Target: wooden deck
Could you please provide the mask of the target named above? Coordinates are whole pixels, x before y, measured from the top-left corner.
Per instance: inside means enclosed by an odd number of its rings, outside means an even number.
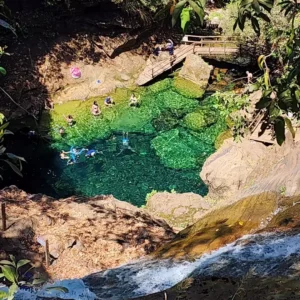
[[[235,41],[232,37],[218,36],[209,36],[205,37],[199,36],[190,36],[185,36],[182,40],[182,44],[174,50],[174,55],[173,60],[171,56],[163,60],[158,61],[146,66],[144,70],[139,76],[136,82],[137,85],[143,85],[149,82],[161,74],[171,69],[172,67],[181,62],[190,54],[194,53],[195,54],[206,56],[211,56],[230,55],[238,53],[239,49],[236,45]]]

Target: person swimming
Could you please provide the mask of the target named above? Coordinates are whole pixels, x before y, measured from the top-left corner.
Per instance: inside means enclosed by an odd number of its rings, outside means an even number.
[[[92,149],[88,150],[90,149],[86,149],[87,152],[85,156],[88,158],[94,157],[96,154],[101,153],[103,152]]]
[[[135,153],[136,151],[131,148],[129,144],[129,140],[128,133],[123,132],[122,142],[122,146],[121,151],[116,155],[118,156],[123,153],[123,152],[128,151]]]
[[[70,159],[70,157],[66,155],[68,152],[62,151],[61,150],[60,157],[62,160],[66,159]]]
[[[68,152],[64,151],[63,150],[60,154],[61,159],[68,159],[67,164],[68,165],[76,163],[77,161],[78,156],[80,156],[83,152],[87,150],[88,149],[85,149],[77,150],[73,145]],[[69,156],[65,155],[68,154],[69,154]]]

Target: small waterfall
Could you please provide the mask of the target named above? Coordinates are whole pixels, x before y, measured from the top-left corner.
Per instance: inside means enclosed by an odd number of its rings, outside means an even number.
[[[70,290],[70,294],[62,294],[58,292],[47,293],[42,290],[37,292],[36,295],[45,297],[56,296],[65,299],[87,300],[102,299],[118,300],[119,299],[128,299],[161,291],[171,287],[190,276],[205,276],[238,277],[246,275],[260,277],[283,275],[287,276],[295,274],[297,271],[296,264],[300,262],[300,234],[290,235],[286,234],[271,233],[267,234],[248,235],[211,253],[205,254],[198,259],[192,262],[184,261],[142,259],[120,267],[89,275],[81,280],[67,280],[62,282],[58,282],[54,285],[61,285],[66,287]],[[15,297],[19,300],[35,299],[32,294],[29,298],[23,297]]]

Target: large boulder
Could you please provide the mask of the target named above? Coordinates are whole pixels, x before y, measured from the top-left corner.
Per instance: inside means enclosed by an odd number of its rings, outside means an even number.
[[[300,169],[297,167],[300,163],[300,157],[298,149],[300,142],[298,139],[300,134],[297,134],[294,142],[289,132],[287,138],[283,146],[275,145],[267,147],[264,144],[244,139],[241,143],[237,143],[231,140],[226,140],[219,150],[208,158],[203,167],[200,175],[203,181],[208,185],[209,189],[208,197],[213,200],[223,200],[233,202],[241,198],[258,194],[265,192],[273,192],[287,196],[294,196],[300,194],[300,187],[299,183],[300,177]]]
[[[151,196],[147,201],[146,210],[155,216],[163,219],[169,223],[169,225],[173,226],[177,228],[183,228],[194,223],[211,207],[209,203],[201,196],[197,194],[193,193],[177,193],[159,192]]]
[[[200,55],[191,54],[186,57],[186,59],[184,65],[179,73],[179,76],[183,78],[191,81],[197,84],[201,88],[205,89],[207,86],[213,67],[211,66],[202,59]]]
[[[215,200],[229,199],[248,183],[250,185],[249,178],[250,174],[256,169],[260,161],[266,154],[266,148],[263,144],[245,140],[241,143],[237,143],[231,140],[227,140],[220,149],[208,158],[204,165],[200,174],[201,178],[209,186],[209,197]]]

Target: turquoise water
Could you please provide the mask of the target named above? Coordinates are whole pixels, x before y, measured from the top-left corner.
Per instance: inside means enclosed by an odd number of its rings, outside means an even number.
[[[42,120],[41,125],[42,132],[49,132],[51,138],[49,142],[38,138],[33,140],[22,134],[14,143],[12,151],[17,154],[25,157],[28,162],[23,171],[24,179],[12,179],[15,184],[29,192],[36,193],[43,193],[56,197],[67,197],[72,195],[85,196],[92,196],[104,194],[113,194],[117,199],[126,201],[139,206],[144,205],[147,194],[153,191],[184,192],[193,192],[204,195],[208,192],[199,175],[204,162],[215,150],[214,145],[215,140],[220,133],[227,129],[225,121],[226,114],[222,113],[222,107],[214,97],[209,97],[204,99],[188,98],[175,89],[172,80],[168,79],[138,91],[141,104],[139,108],[129,108],[127,102],[131,92],[126,90],[119,90],[113,96],[117,104],[112,108],[102,107],[102,117],[96,118],[90,115],[90,107],[95,98],[85,102],[69,102],[56,108],[50,115],[45,115]],[[76,164],[67,165],[67,161],[60,158],[60,150],[68,151],[71,146],[82,148],[95,149],[102,152],[91,158],[86,158],[84,154],[80,155]],[[120,154],[122,147],[122,135],[124,131],[128,132],[130,146],[134,151],[125,151]],[[77,122],[73,128],[66,127],[63,116],[71,113]],[[66,136],[62,138],[56,129],[63,125],[66,129]],[[101,106],[103,99],[98,98],[98,102]],[[4,184],[10,183],[8,178]]]

